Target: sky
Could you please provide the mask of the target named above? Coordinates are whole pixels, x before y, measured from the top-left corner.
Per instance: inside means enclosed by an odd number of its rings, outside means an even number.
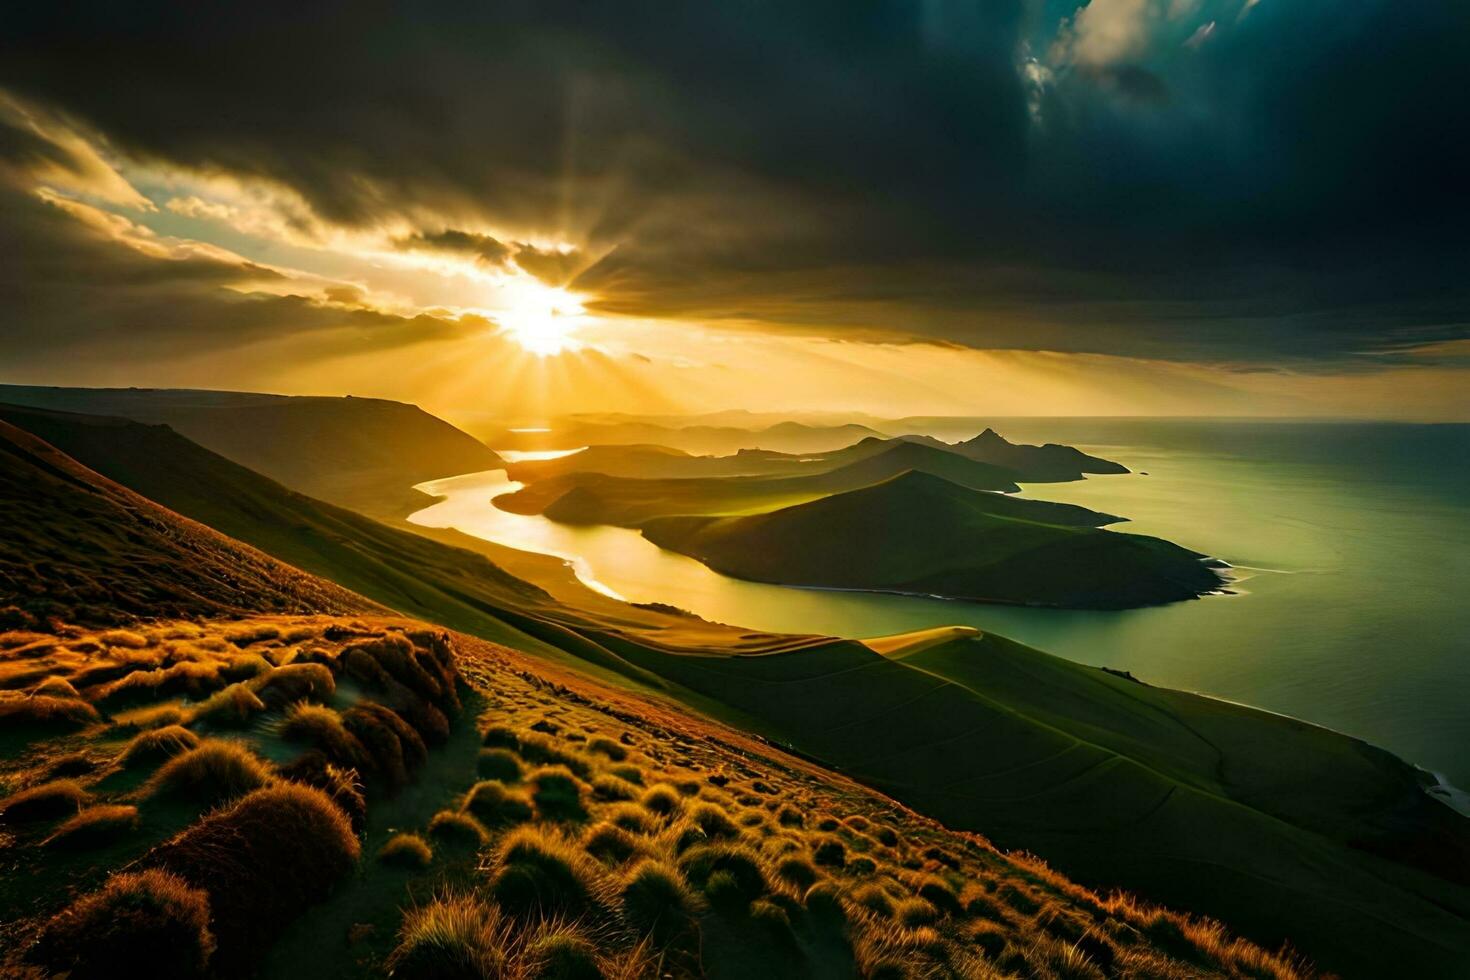
[[[534,420],[566,412],[849,411],[869,414],[1242,415],[1470,419],[1469,86],[1470,5],[1456,0],[972,0],[637,2],[520,1],[199,6],[186,3],[29,4],[7,13],[0,55],[0,382],[204,387],[397,397],[448,415]]]

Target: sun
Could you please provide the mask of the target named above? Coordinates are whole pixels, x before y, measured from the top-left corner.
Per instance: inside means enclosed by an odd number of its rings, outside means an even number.
[[[542,357],[579,349],[582,345],[576,337],[576,332],[586,311],[579,298],[566,290],[539,284],[523,283],[508,308],[498,313],[496,317],[502,334],[514,341],[529,353]]]

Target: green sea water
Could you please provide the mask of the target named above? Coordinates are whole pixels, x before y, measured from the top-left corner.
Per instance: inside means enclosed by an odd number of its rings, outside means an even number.
[[[1068,443],[1127,465],[1134,474],[1023,488],[1027,496],[1077,503],[1132,519],[1118,529],[1157,535],[1229,562],[1236,570],[1235,594],[1124,612],[1082,612],[1000,607],[913,598],[795,589],[735,581],[652,545],[630,530],[574,527],[499,512],[487,501],[507,487],[503,472],[455,478],[424,487],[447,498],[413,519],[568,558],[586,581],[631,600],[668,602],[715,620],[768,630],[865,637],[948,624],[966,624],[1000,633],[1080,662],[1127,670],[1148,683],[1193,690],[1298,717],[1373,741],[1465,788],[1470,784],[1470,425],[1069,419],[987,420],[1012,441]],[[987,421],[931,423],[923,431],[951,440],[974,435]]]

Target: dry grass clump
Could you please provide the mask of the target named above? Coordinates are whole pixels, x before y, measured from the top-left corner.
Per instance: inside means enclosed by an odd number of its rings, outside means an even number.
[[[791,855],[780,860],[776,865],[774,871],[776,876],[794,887],[800,892],[805,892],[815,884],[821,875],[810,860],[798,855]]]
[[[398,833],[389,839],[378,851],[377,857],[380,862],[393,866],[407,869],[418,870],[428,867],[432,863],[433,855],[432,848],[422,836],[412,833]]]
[[[0,800],[0,824],[11,823],[23,823],[76,813],[91,800],[91,794],[74,780],[64,779],[46,783],[23,790]]]
[[[593,796],[600,801],[626,801],[634,799],[639,795],[640,787],[632,783],[608,774],[602,774],[594,777],[591,787]]]
[[[234,798],[264,786],[272,776],[270,765],[240,743],[207,738],[193,748],[172,757],[154,774],[144,788],[147,795],[185,796],[205,803],[215,803]]]
[[[489,748],[480,750],[477,759],[477,770],[481,778],[497,780],[504,783],[516,783],[522,779],[523,771],[519,760],[513,752],[503,748]]]
[[[39,694],[28,695],[10,691],[0,691],[0,729],[35,729],[50,730],[83,728],[98,721],[100,715],[93,706],[72,696],[59,697]]]
[[[627,749],[618,742],[605,736],[594,736],[587,744],[587,750],[592,753],[600,754],[614,762],[622,762],[628,757]]]
[[[929,876],[918,881],[915,891],[917,896],[927,901],[944,914],[960,914],[964,909],[958,896],[948,883],[936,876]]]
[[[276,666],[258,653],[243,653],[232,657],[228,663],[221,668],[220,672],[222,676],[231,681],[247,680],[268,673]]]
[[[489,834],[485,827],[472,815],[465,812],[445,809],[438,812],[429,820],[428,833],[436,839],[452,847],[477,849],[489,841]]]
[[[419,732],[391,708],[371,702],[360,702],[341,715],[343,725],[361,744],[372,764],[371,768],[386,781],[390,790],[396,790],[406,784],[410,772],[424,764],[428,757],[428,748]]]
[[[636,765],[627,764],[613,766],[608,769],[609,775],[637,786],[642,786],[644,782],[644,771]]]
[[[582,837],[582,846],[588,853],[602,861],[614,864],[624,863],[645,849],[639,837],[620,826],[606,821],[592,825]]]
[[[281,770],[279,775],[290,781],[315,788],[323,792],[347,814],[355,832],[361,832],[366,820],[368,803],[356,768],[337,766],[318,750],[312,750]]]
[[[815,863],[822,866],[840,868],[846,864],[846,847],[843,841],[835,836],[828,835],[817,839],[812,849],[812,856]]]
[[[758,854],[745,845],[732,842],[719,842],[693,847],[679,857],[679,865],[690,882],[703,890],[714,905],[746,905],[767,893],[768,887],[764,866]]]
[[[588,814],[584,803],[582,783],[564,766],[542,767],[528,775],[526,780],[531,789],[531,796],[535,804],[538,816],[542,819],[561,822],[570,822],[586,820]]]
[[[477,783],[467,792],[460,808],[471,814],[486,827],[503,827],[523,823],[533,818],[533,810],[531,802],[524,792],[514,790],[495,780],[485,780]]]
[[[119,729],[135,731],[141,731],[183,723],[188,717],[182,708],[176,705],[160,705],[152,707],[139,709],[114,716],[114,724]]]
[[[195,733],[179,725],[169,725],[141,732],[131,740],[118,757],[118,762],[125,767],[151,763],[176,756],[198,746],[200,739]]]
[[[48,922],[43,929],[31,958],[52,970],[67,973],[74,980],[107,980],[118,977],[150,977],[189,978],[206,976],[216,941],[209,927],[211,911],[207,895],[176,876],[155,868],[141,872],[114,875],[100,890],[83,897]]]
[[[385,964],[389,975],[397,980],[492,980],[506,976],[505,951],[512,941],[513,925],[501,917],[498,908],[468,894],[446,897],[412,910],[406,915],[399,934],[399,942]]]
[[[731,838],[738,836],[740,832],[739,828],[729,817],[723,809],[710,803],[701,802],[694,805],[688,812],[688,819],[701,828],[709,839]]]
[[[104,646],[140,649],[149,647],[152,643],[149,637],[137,632],[123,629],[111,629],[98,634],[95,639]]]
[[[205,721],[218,727],[241,726],[266,709],[266,705],[251,687],[249,682],[241,681],[229,685],[216,691],[193,708],[190,713],[191,721]]]
[[[640,799],[641,805],[647,810],[653,813],[666,818],[682,810],[683,804],[682,798],[677,789],[668,783],[658,783],[646,790]]]
[[[902,925],[909,928],[931,925],[938,921],[940,917],[939,911],[934,905],[922,898],[914,897],[901,900],[894,905],[893,918]]]
[[[314,788],[283,781],[248,794],[229,807],[210,814],[144,857],[145,864],[174,872],[190,884],[208,891],[221,955],[232,963],[248,961],[307,907],[325,897],[356,865],[361,849],[347,816],[326,794]]]
[[[358,768],[365,766],[367,753],[360,741],[345,728],[341,717],[332,707],[306,702],[299,702],[290,708],[276,726],[276,735],[285,741],[309,745],[319,750],[337,765]]]
[[[58,675],[50,675],[34,688],[31,692],[33,696],[45,696],[61,698],[75,698],[79,697],[77,690],[67,679]]]
[[[335,679],[330,669],[325,665],[316,663],[291,663],[256,677],[250,683],[257,695],[269,709],[275,710],[300,701],[324,701],[330,699],[335,692]]]
[[[658,860],[645,860],[632,869],[624,879],[619,894],[620,906],[624,920],[635,929],[661,943],[673,942],[693,931],[695,921],[703,909],[703,902],[688,885],[677,868]]]
[[[529,731],[520,733],[519,738],[518,754],[526,761],[540,765],[563,765],[580,779],[589,779],[594,771],[587,760],[574,751],[564,748],[556,740],[538,732]]]
[[[883,887],[876,883],[869,883],[861,886],[853,890],[850,896],[854,904],[882,918],[892,918],[895,912],[895,903],[893,898]]]
[[[605,820],[632,833],[646,835],[654,829],[656,821],[641,805],[623,802],[615,804],[605,809],[602,814]]]
[[[574,918],[594,911],[600,906],[598,866],[594,860],[576,844],[557,833],[544,828],[531,826],[513,831],[502,843],[497,853],[496,868],[490,883],[489,892],[503,909],[516,918],[564,916]]]
[[[193,698],[202,698],[220,686],[219,665],[213,662],[183,661],[164,668],[149,670],[134,670],[88,694],[96,702],[108,702],[121,698],[131,699],[136,697],[151,698],[181,694]]]
[[[556,922],[544,924],[526,945],[519,964],[523,976],[529,980],[609,980],[596,945],[574,925]],[[640,973],[628,976],[647,976],[652,974]]]
[[[519,736],[515,730],[509,726],[497,724],[489,726],[482,734],[482,745],[487,748],[505,748],[513,751],[518,750],[520,743]]]
[[[86,848],[101,846],[112,843],[136,830],[139,823],[139,812],[137,806],[125,805],[98,805],[85,808],[63,822],[42,842],[45,847]]]

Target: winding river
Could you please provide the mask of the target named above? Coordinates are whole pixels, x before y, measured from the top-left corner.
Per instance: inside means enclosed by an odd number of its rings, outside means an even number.
[[[1122,529],[1154,534],[1224,559],[1236,567],[1238,594],[1125,612],[1064,611],[991,606],[906,597],[799,589],[737,581],[653,545],[631,530],[609,527],[580,528],[501,511],[489,501],[518,487],[500,470],[431,481],[418,488],[442,499],[409,519],[424,526],[451,527],[501,544],[562,557],[589,586],[622,599],[671,603],[710,619],[766,630],[865,637],[960,623],[1000,633],[1077,661],[1128,670],[1148,682],[1198,691],[1307,719],[1376,742],[1464,787],[1470,781],[1470,602],[1470,425],[1017,419],[997,425],[1013,440],[1066,442],[1130,466],[1134,474],[1024,488],[1028,496],[1076,503],[1132,518]],[[931,427],[932,434],[951,439],[972,435],[982,424]]]

